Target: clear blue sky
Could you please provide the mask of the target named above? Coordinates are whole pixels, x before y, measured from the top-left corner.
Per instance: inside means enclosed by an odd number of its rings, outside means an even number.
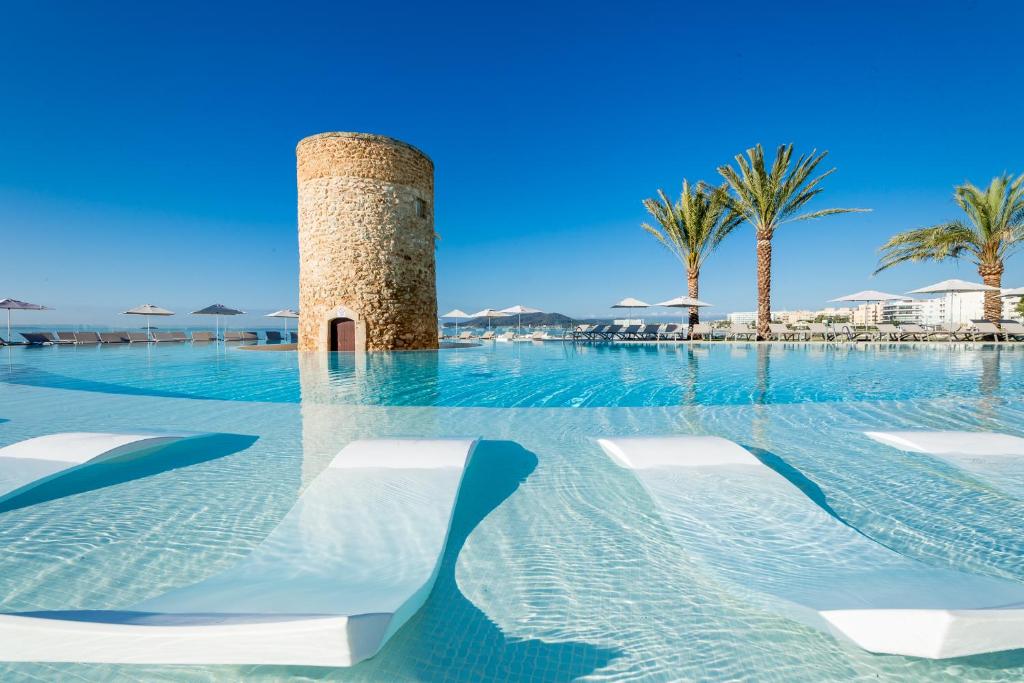
[[[1024,172],[1024,64],[1019,55],[1024,3],[954,2],[763,3],[447,3],[189,3],[7,3],[0,27],[0,227],[3,232],[0,295],[47,303],[53,320],[114,322],[117,311],[148,301],[184,312],[216,302],[260,312],[297,304],[294,145],[301,137],[326,130],[368,131],[399,137],[425,150],[436,162],[439,308],[526,305],[578,315],[609,314],[608,304],[627,295],[655,301],[685,292],[680,265],[641,231],[642,199],[661,187],[676,193],[682,178],[716,180],[715,167],[756,142],[828,149],[838,172],[829,179],[821,205],[871,207],[874,212],[783,227],[775,243],[775,308],[820,307],[831,297],[868,287],[900,292],[947,277],[978,278],[969,264],[907,266],[871,279],[876,247],[892,232],[956,216],[951,187],[967,178],[979,184],[1004,171]],[[711,315],[754,308],[754,236],[743,227],[710,259],[703,274],[702,297],[716,304]],[[1007,268],[1005,286],[1024,286],[1024,254]]]

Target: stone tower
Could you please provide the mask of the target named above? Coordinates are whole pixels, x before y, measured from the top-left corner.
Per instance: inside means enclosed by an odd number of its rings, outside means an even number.
[[[433,163],[425,154],[408,144],[385,136],[335,131],[307,137],[297,144],[298,223],[300,267],[299,290],[299,350],[364,350],[433,349],[438,347],[433,206]]]

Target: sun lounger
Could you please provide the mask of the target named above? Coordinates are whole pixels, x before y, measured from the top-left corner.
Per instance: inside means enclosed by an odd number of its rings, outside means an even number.
[[[493,331],[489,330],[488,330],[479,338],[482,340],[493,340],[495,336]]]
[[[463,474],[475,445],[475,440],[365,440],[347,445],[305,491],[290,512],[251,554],[230,568],[193,585],[175,589],[123,611],[32,612],[0,615],[0,660],[125,663],[349,666],[374,655],[425,602],[437,576]]]
[[[144,332],[127,332],[129,343],[148,343],[154,341]]]
[[[610,326],[606,324],[597,324],[590,327],[590,329],[585,333],[587,338],[592,340],[604,338],[605,332]]]
[[[208,331],[198,331],[191,333],[191,337],[193,342],[210,342],[215,341],[214,334]]]
[[[148,449],[186,438],[182,435],[94,433],[75,432],[55,434],[33,438],[0,448],[0,501],[9,499],[69,471],[88,465],[112,459],[138,455]]]
[[[459,340],[471,340],[474,338],[471,331],[466,331],[461,333],[458,337]]]
[[[661,338],[670,340],[679,341],[686,339],[688,331],[688,326],[679,324],[665,324],[660,328],[659,333]]]
[[[619,339],[633,339],[637,338],[642,326],[638,324],[625,326],[617,335]]]
[[[56,343],[65,344],[73,344],[77,343],[75,332],[69,331],[57,331],[56,336]]]
[[[281,332],[277,331],[272,331],[268,330],[265,333],[267,343],[279,343],[283,340]]]
[[[886,323],[880,323],[876,325],[875,338],[878,341],[901,341],[905,336],[902,330],[894,324]]]
[[[807,337],[808,341],[812,340],[817,336],[823,341],[835,341],[836,336],[833,330],[823,323],[809,323]]]
[[[100,342],[104,344],[113,344],[128,343],[127,332],[101,332],[99,334]]]
[[[745,324],[737,324],[733,323],[728,326],[725,338],[728,340],[730,337],[735,341],[742,337],[748,340],[752,340],[756,339],[756,330]]]
[[[0,337],[0,346],[21,346],[28,345],[28,342],[22,342],[5,340],[4,338]]]
[[[917,324],[905,323],[900,325],[904,340],[922,341],[927,339],[930,334],[930,332]]]
[[[607,340],[613,340],[617,338],[623,329],[623,325],[611,324],[602,332],[602,337]]]
[[[165,342],[185,342],[187,340],[183,332],[178,331],[178,332],[173,331],[161,332],[153,332],[153,341],[158,343]]]
[[[76,344],[97,344],[101,342],[100,335],[96,332],[89,331],[87,332],[75,332],[74,335]]]
[[[24,332],[19,333],[25,340],[28,345],[44,345],[57,343],[57,341],[53,334],[49,332]]]
[[[1024,647],[1024,585],[1012,581],[950,570],[925,564],[875,542],[830,514],[785,478],[739,445],[718,437],[693,437],[601,439],[600,445],[617,464],[633,471],[652,499],[679,545],[702,560],[737,596],[757,608],[770,610],[850,641],[872,652],[941,659]]]
[[[226,342],[239,342],[243,340],[242,333],[233,331],[225,331],[223,335],[223,340]]]
[[[659,324],[645,324],[635,335],[638,339],[649,340],[654,340],[658,339],[658,336],[661,325]]]
[[[789,341],[802,339],[804,333],[801,331],[791,329],[788,325],[777,323],[769,323],[770,332],[770,336],[776,340],[782,341],[791,340]]]
[[[1007,340],[1024,341],[1024,324],[1018,321],[1010,320],[1000,320],[1000,326],[1006,336]]]
[[[259,342],[259,337],[256,332],[248,331],[243,331],[241,334],[241,340],[248,342]]]
[[[296,332],[290,332],[290,339],[291,343],[297,343],[298,341],[298,333]]]
[[[868,437],[878,442],[906,452],[921,453],[943,460],[983,479],[998,488],[1009,490],[1016,494],[1024,494],[1024,438],[1001,433],[949,431],[896,431],[892,432],[865,432]]]
[[[693,339],[698,337],[704,340],[715,340],[715,334],[714,329],[710,324],[702,323],[694,326],[690,338]]]
[[[972,320],[970,327],[966,329],[966,336],[972,341],[981,341],[989,339],[995,341],[999,341],[1001,337],[1008,341],[1008,335],[995,324],[986,320]]]

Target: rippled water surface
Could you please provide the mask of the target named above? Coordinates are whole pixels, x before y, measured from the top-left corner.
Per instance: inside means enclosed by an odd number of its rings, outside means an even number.
[[[467,476],[437,587],[424,609],[373,659],[347,670],[282,667],[186,667],[37,664],[0,665],[0,680],[411,680],[709,680],[808,681],[861,680],[1024,680],[1024,653],[1014,652],[941,661],[869,654],[776,613],[738,588],[734,580],[679,536],[678,520],[666,520],[633,475],[614,466],[593,441],[594,436],[715,433],[778,459],[814,486],[832,512],[861,533],[910,559],[934,566],[1024,583],[1024,465],[984,479],[926,455],[905,453],[871,442],[861,432],[890,429],[989,429],[1024,436],[1024,348],[952,345],[829,347],[737,344],[586,346],[550,344],[501,344],[438,352],[327,358],[293,353],[254,353],[208,346],[0,349],[0,446],[54,431],[182,429],[256,437],[244,450],[197,454],[186,465],[0,512],[0,610],[118,609],[202,579],[237,562],[265,537],[331,457],[353,439],[380,436],[480,436],[485,439]]]

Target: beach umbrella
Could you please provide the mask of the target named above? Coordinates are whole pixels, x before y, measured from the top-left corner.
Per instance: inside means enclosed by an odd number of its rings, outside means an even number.
[[[284,330],[287,335],[288,329],[288,319],[297,319],[299,316],[298,312],[291,309],[283,309],[266,315],[265,317],[284,318]]]
[[[843,296],[830,300],[830,302],[853,302],[876,303],[890,301],[905,301],[911,299],[907,295],[901,295],[891,294],[875,290],[864,290],[856,293]],[[851,324],[854,322],[851,317]]]
[[[473,317],[468,314],[464,312],[459,309],[454,309],[441,317],[444,318],[451,318],[455,320],[455,332],[456,338],[458,335],[458,320]]]
[[[637,299],[629,297],[622,300],[611,306],[611,308],[624,308],[628,309],[627,320],[631,318],[632,308],[646,308],[651,305]]]
[[[231,316],[244,314],[244,311],[230,308],[220,304],[214,304],[205,308],[192,312],[192,315],[212,315],[216,317],[216,329],[215,338],[219,338],[220,327],[219,320],[221,316]]]
[[[521,323],[521,314],[541,313],[541,310],[527,307],[520,305],[516,305],[505,309],[501,309],[501,313],[512,315],[517,315],[517,337],[520,333]]]
[[[663,307],[696,308],[713,306],[712,304],[687,296],[682,296],[655,304],[656,306]],[[681,317],[681,324],[685,324],[685,317]]]
[[[146,316],[146,322],[147,336],[150,332],[150,316],[170,316],[175,314],[171,311],[167,310],[151,304],[145,304],[122,312],[126,315],[142,315]]]
[[[830,302],[878,302],[904,300],[908,300],[909,296],[901,295],[891,294],[874,290],[865,290],[858,292],[843,296],[830,300]]]
[[[980,283],[974,283],[958,279],[949,279],[928,286],[913,290],[909,293],[917,293],[946,294],[950,300],[947,306],[949,318],[950,328],[952,324],[951,295],[957,293],[996,291],[1000,289]],[[949,334],[949,341],[952,341],[952,334]]]
[[[502,317],[507,317],[505,313],[490,308],[486,308],[472,315],[473,318],[482,317],[487,318],[488,326],[489,330],[491,327],[491,318]]]
[[[7,298],[0,300],[0,308],[7,309],[7,335],[6,340],[10,342],[11,334],[11,310],[51,310],[44,306]]]

